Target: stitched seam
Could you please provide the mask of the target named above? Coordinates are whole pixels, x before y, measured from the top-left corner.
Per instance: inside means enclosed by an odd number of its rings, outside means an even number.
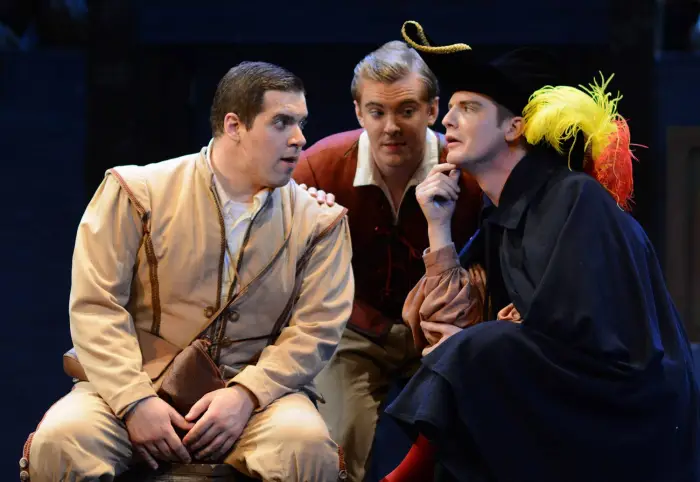
[[[213,185],[210,188],[210,192],[212,193],[217,210],[218,217],[221,235],[220,240],[220,255],[218,269],[217,285],[216,310],[217,310],[221,307],[222,285],[223,272],[225,261],[226,240],[225,231],[225,223],[223,217],[221,205]]]
[[[159,334],[161,319],[161,309],[159,292],[158,263],[153,244],[149,224],[149,217],[144,207],[137,199],[133,192],[120,174],[114,168],[109,171],[117,180],[120,185],[124,190],[140,216],[142,224],[144,247],[149,268],[149,277],[151,284],[151,292],[153,316],[152,318],[151,333],[158,336]]]
[[[250,286],[268,272],[283,252],[287,246],[292,232],[293,222],[290,222],[291,226],[284,241],[269,263],[247,284],[243,286],[237,295],[233,296],[233,282],[229,293],[227,306],[230,306],[234,301],[238,301],[249,289]],[[262,207],[253,217],[246,231],[237,262],[236,272],[240,272],[245,248],[248,242],[252,228],[257,218],[267,207],[272,202],[271,199],[273,194],[271,191]],[[221,340],[225,333],[225,328],[228,320],[223,320],[213,342],[214,346],[213,358],[218,361],[221,349]],[[291,206],[292,214],[295,206],[295,195],[293,190],[292,192]]]
[[[344,207],[340,214],[334,219],[332,223],[327,226],[324,230],[320,232],[313,242],[313,246],[314,246],[333,229],[334,229],[342,218],[348,213],[348,209]]]
[[[30,433],[24,445],[23,450],[23,456],[29,463],[30,459],[30,454],[31,444],[33,440],[34,435],[38,430],[41,424],[50,410],[66,396],[63,396],[53,404],[49,408],[43,415],[34,432]],[[29,464],[26,469],[22,470],[29,470]]]
[[[312,241],[307,249],[301,257],[297,265],[295,276],[295,287],[281,315],[276,322],[271,333],[270,333],[267,345],[272,344],[279,335],[288,322],[291,317],[291,312],[299,298],[303,280],[299,280],[301,274],[306,267],[312,255],[315,248],[323,238],[325,238],[332,229],[336,227],[338,223],[346,213],[348,209],[344,208],[340,215]]]

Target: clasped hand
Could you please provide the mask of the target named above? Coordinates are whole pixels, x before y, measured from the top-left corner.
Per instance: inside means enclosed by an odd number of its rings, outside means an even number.
[[[126,419],[126,426],[134,449],[152,469],[158,469],[158,461],[190,463],[192,459],[204,461],[220,461],[231,449],[245,427],[255,407],[255,397],[244,387],[237,385],[208,393],[195,404],[184,418],[172,407],[160,398],[150,397],[139,402]],[[187,433],[181,441],[175,430],[176,427]]]

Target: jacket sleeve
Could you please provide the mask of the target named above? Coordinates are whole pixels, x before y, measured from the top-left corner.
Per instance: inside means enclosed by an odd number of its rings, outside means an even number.
[[[155,394],[149,377],[142,369],[142,358],[132,317],[125,308],[129,299],[135,263],[143,232],[141,221],[124,190],[112,175],[108,175],[103,181],[84,213],[78,228],[72,266],[72,283],[69,308],[71,333],[76,352],[89,380],[117,416],[121,418],[132,403]]]
[[[310,161],[312,154],[309,150],[302,152],[298,163],[293,172],[293,178],[297,184],[306,184],[307,187],[318,187],[319,184],[312,167]]]
[[[402,315],[405,323],[411,328],[416,347],[420,352],[428,343],[419,325],[423,321],[454,324],[463,328],[483,321],[483,308],[485,300],[486,275],[480,265],[473,265],[466,269],[461,266],[454,245],[450,244],[432,252],[428,251],[424,255],[426,273],[408,295],[403,308]]]
[[[257,364],[245,367],[228,385],[239,384],[249,389],[257,398],[260,408],[264,408],[274,400],[311,382],[326,364],[334,353],[351,313],[354,294],[354,278],[351,265],[352,249],[347,218],[344,214],[342,219],[315,247],[304,273],[299,298],[293,310],[289,326],[282,331],[276,342],[263,350]]]

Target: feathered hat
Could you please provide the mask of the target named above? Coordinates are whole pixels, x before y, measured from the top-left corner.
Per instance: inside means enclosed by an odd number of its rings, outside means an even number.
[[[447,91],[469,91],[488,96],[517,115],[523,115],[525,139],[532,145],[547,144],[563,155],[569,145],[569,160],[578,135],[582,135],[584,155],[583,170],[600,182],[611,194],[622,209],[629,210],[633,189],[632,161],[635,157],[630,148],[630,134],[627,122],[617,112],[617,104],[621,96],[614,97],[605,90],[612,78],[577,88],[559,85],[558,61],[545,50],[529,48],[516,49],[494,60],[484,62],[466,43],[438,46],[430,39],[418,22],[408,21],[403,24],[402,35],[405,41],[417,51]]]

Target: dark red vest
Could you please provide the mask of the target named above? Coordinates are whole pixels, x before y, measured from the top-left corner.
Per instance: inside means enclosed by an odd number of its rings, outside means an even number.
[[[428,246],[427,223],[415,197],[415,188],[411,188],[406,194],[400,207],[398,224],[394,225],[391,206],[380,187],[374,185],[354,187],[353,183],[357,166],[358,142],[362,129],[331,135],[318,142],[304,152],[293,176],[296,181],[334,194],[337,202],[347,208],[353,249],[353,266],[356,288],[355,303],[349,325],[354,330],[378,340],[388,331],[392,324],[401,322],[401,312],[406,296],[425,273],[422,253]],[[452,221],[452,234],[456,247],[459,251],[476,230],[482,203],[482,193],[473,176],[463,173],[460,185],[461,192]],[[440,164],[446,161],[447,148],[441,148]]]

